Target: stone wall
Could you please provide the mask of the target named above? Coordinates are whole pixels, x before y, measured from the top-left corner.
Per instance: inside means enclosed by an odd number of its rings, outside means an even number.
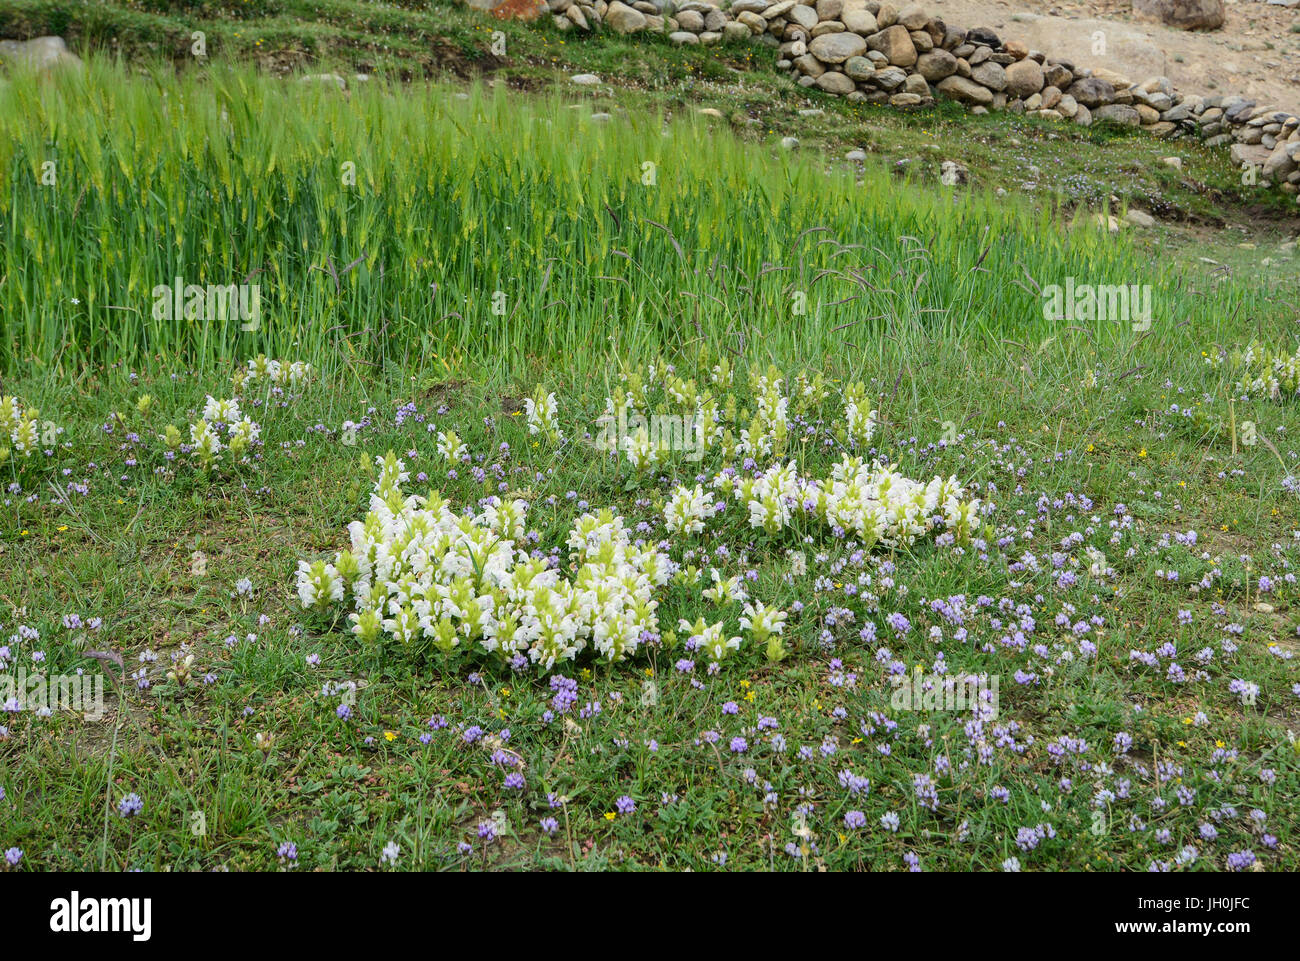
[[[726,42],[757,42],[772,48],[776,66],[805,86],[856,101],[912,108],[945,96],[980,112],[999,108],[1082,126],[1102,121],[1135,127],[1161,138],[1199,137],[1211,146],[1231,145],[1233,162],[1300,200],[1300,117],[1233,96],[1204,97],[1174,90],[1166,77],[1153,77],[1137,83],[1116,73],[1054,58],[985,27],[963,28],[947,24],[915,4],[899,8],[872,0],[730,0],[690,0],[674,5],[662,0],[536,0],[547,3],[554,25],[561,30],[591,31],[602,27],[622,34],[663,33],[675,44],[710,45]]]

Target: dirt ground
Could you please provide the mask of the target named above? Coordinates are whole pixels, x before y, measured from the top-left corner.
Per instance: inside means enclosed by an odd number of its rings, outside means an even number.
[[[1018,39],[1053,56],[1087,66],[1109,68],[1139,82],[1155,75],[1166,75],[1180,91],[1208,96],[1238,94],[1300,116],[1300,33],[1290,32],[1293,26],[1300,28],[1300,4],[1289,8],[1255,0],[1227,0],[1225,25],[1219,30],[1193,33],[1133,19],[1128,0],[1076,3],[1047,0],[926,0],[925,5],[935,15],[962,27],[990,26],[1005,38]]]

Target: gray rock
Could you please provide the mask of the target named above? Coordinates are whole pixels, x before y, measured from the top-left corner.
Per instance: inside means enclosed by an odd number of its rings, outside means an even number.
[[[80,67],[82,63],[81,59],[69,51],[64,40],[57,36],[42,36],[26,41],[0,40],[0,61],[19,64],[34,70],[43,71],[58,67]]]
[[[1013,63],[1005,69],[1006,85],[1006,90],[1009,96],[1016,97],[1026,97],[1040,92],[1044,86],[1044,75],[1041,67],[1036,61],[1026,58]]]
[[[991,61],[987,61],[972,68],[972,79],[995,92],[1005,91],[1007,84],[1006,72],[1003,67]]]
[[[617,0],[609,4],[603,22],[618,34],[628,34],[637,32],[646,28],[647,22],[645,14]]]
[[[917,53],[908,31],[900,25],[896,24],[867,38],[869,47],[884,54],[892,65],[902,67],[909,67],[916,63]]]
[[[840,64],[853,57],[859,57],[867,51],[867,41],[855,33],[844,32],[827,34],[814,38],[808,45],[809,52],[823,62],[830,64]]]
[[[803,4],[796,4],[787,11],[785,15],[789,21],[807,30],[811,30],[819,21],[816,9]]]
[[[967,167],[954,161],[948,160],[941,163],[940,174],[941,183],[948,186],[966,185],[969,181],[969,171]]]
[[[842,69],[845,74],[855,80],[862,81],[872,80],[876,72],[870,60],[861,56],[850,58],[844,62]]]
[[[1138,127],[1141,123],[1141,118],[1137,109],[1129,105],[1115,104],[1107,104],[1096,109],[1093,113],[1095,120],[1107,121],[1127,126]]]
[[[904,92],[918,95],[923,98],[929,98],[931,94],[928,83],[924,77],[919,74],[914,73],[908,75],[904,84]]]
[[[1045,65],[1043,69],[1045,85],[1054,86],[1063,91],[1067,90],[1074,78],[1072,72],[1059,63],[1050,63]]]
[[[829,93],[840,95],[848,94],[855,89],[854,81],[844,74],[837,71],[828,71],[816,78],[816,85],[821,89]]]
[[[737,42],[745,40],[752,36],[751,28],[743,22],[735,21],[730,21],[723,28],[722,32],[724,40],[731,42]]]
[[[871,82],[885,91],[892,91],[906,83],[907,75],[902,68],[890,66],[876,73]]]
[[[910,31],[922,30],[931,18],[920,5],[914,3],[906,6],[899,11],[897,22]]]
[[[319,83],[334,86],[341,91],[346,90],[346,82],[344,78],[336,73],[321,73],[315,74],[305,75],[299,78],[301,82]]]
[[[1224,22],[1224,0],[1132,0],[1132,9],[1136,18],[1188,30],[1210,30],[1220,28]]]
[[[936,83],[957,72],[957,58],[947,51],[940,48],[936,48],[918,57],[915,69],[928,83]]]
[[[1115,97],[1115,90],[1110,83],[1095,77],[1076,79],[1070,86],[1067,91],[1080,105],[1090,108],[1102,106],[1113,101]]]
[[[704,30],[704,17],[699,12],[691,10],[685,10],[677,12],[676,17],[681,31],[687,31],[698,34]]]
[[[989,89],[971,80],[957,76],[951,76],[937,83],[936,88],[946,96],[966,104],[989,106],[993,101],[993,94]]]
[[[810,77],[815,78],[826,72],[826,67],[818,60],[809,53],[794,59],[794,65],[800,72]]]
[[[866,9],[851,9],[845,11],[840,15],[840,19],[848,30],[862,36],[868,36],[880,31],[876,17]]]

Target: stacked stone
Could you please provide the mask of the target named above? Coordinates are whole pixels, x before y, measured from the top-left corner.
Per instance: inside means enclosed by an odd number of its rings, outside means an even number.
[[[672,6],[671,0],[545,0],[559,28],[589,30],[601,25],[621,33],[657,32],[682,45],[751,40],[775,48],[777,68],[786,71],[801,84],[852,100],[904,107],[931,103],[937,93],[981,112],[996,108],[1083,125],[1104,121],[1135,127],[1162,138],[1199,137],[1211,145],[1232,144],[1234,162],[1252,166],[1260,177],[1293,194],[1300,190],[1300,118],[1235,97],[1205,98],[1176,92],[1167,78],[1157,77],[1138,84],[1112,71],[1077,66],[998,35],[988,27],[958,28],[928,14],[918,3],[898,7],[871,0],[734,0],[723,10],[724,0],[687,0]]]

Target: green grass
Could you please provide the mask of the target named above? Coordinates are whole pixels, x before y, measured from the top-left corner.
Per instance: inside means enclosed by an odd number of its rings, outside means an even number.
[[[344,96],[323,85],[287,83],[240,69],[127,78],[120,68],[100,62],[48,85],[23,78],[0,91],[0,185],[15,211],[0,242],[0,307],[14,320],[0,345],[0,367],[88,358],[109,363],[155,358],[210,365],[218,359],[266,352],[314,361],[409,365],[411,358],[431,354],[498,366],[557,353],[590,365],[613,336],[625,351],[676,349],[697,338],[761,339],[772,355],[824,356],[845,339],[865,343],[904,320],[919,317],[933,336],[958,337],[967,332],[1042,338],[1048,330],[1032,316],[1040,287],[1065,274],[1107,283],[1172,284],[1171,268],[1092,229],[1057,230],[1066,213],[1050,202],[1037,209],[980,191],[936,192],[901,184],[882,166],[825,168],[811,159],[719,135],[701,122],[630,111],[600,125],[584,106],[555,99],[518,105],[501,89],[461,97],[438,85],[395,92],[375,82]],[[178,277],[187,285],[259,284],[264,322],[251,333],[238,321],[156,319],[154,290]],[[1254,286],[1228,285],[1180,305],[1193,325],[1208,331],[1218,315],[1258,311],[1270,295]]]
[[[41,650],[48,674],[107,671],[104,716],[6,714],[0,734],[0,849],[22,848],[21,869],[277,869],[279,844],[296,843],[299,869],[370,870],[394,841],[400,869],[857,869],[996,870],[1012,856],[1027,870],[1222,870],[1245,849],[1268,871],[1297,869],[1296,596],[1300,502],[1282,484],[1295,470],[1296,403],[1249,399],[1203,353],[1257,339],[1291,354],[1299,279],[1265,230],[1201,241],[1178,228],[1112,238],[1092,229],[1081,203],[1106,198],[1121,169],[1203,199],[1149,160],[1166,145],[1006,118],[974,118],[961,155],[924,147],[963,120],[948,107],[908,118],[816,99],[826,114],[796,120],[773,86],[682,85],[675,75],[706,61],[651,45],[641,90],[527,94],[481,86],[355,84],[347,95],[221,62],[177,72],[153,62],[142,75],[94,57],[84,78],[14,78],[0,90],[2,393],[36,409],[37,451],[0,460],[0,636],[9,677]],[[610,506],[676,561],[743,577],[754,597],[790,610],[786,659],[774,663],[750,640],[713,675],[674,625],[703,616],[742,636],[737,607],[719,608],[695,586],[669,585],[661,594],[662,643],[612,666],[587,655],[548,672],[350,635],[341,610],[304,612],[293,587],[297,561],[333,558],[367,508],[376,457],[392,450],[409,462],[408,494],[440,490],[460,512],[495,494],[527,499],[538,551],[557,549],[582,510]],[[729,466],[716,447],[698,464],[673,456],[644,474],[584,443],[625,367],[648,375],[652,410],[676,410],[660,388],[668,364],[714,393],[737,434],[757,408],[745,371],[774,364],[785,374],[794,428],[783,455],[823,478],[843,452],[841,387],[860,379],[881,417],[871,452],[916,479],[952,475],[991,503],[985,546],[917,544],[861,553],[806,515],[775,535],[753,529],[737,504],[693,537],[666,536],[660,510],[675,486]],[[999,676],[1000,718],[972,737],[966,713],[892,706],[889,671],[934,666],[941,650],[946,672]],[[160,436],[236,390],[263,432],[248,461],[203,473],[184,450],[169,460]],[[151,289],[179,274],[189,283],[238,283],[254,269],[263,294],[262,325],[153,320]],[[1076,282],[1153,285],[1153,322],[1045,320],[1038,287]],[[282,396],[232,378],[258,352],[319,367],[317,382]],[[1094,183],[994,194],[1029,171],[1066,175],[1084,139],[1098,150]],[[568,441],[555,447],[528,433],[520,408],[539,386],[556,392]],[[508,736],[527,786],[508,790],[490,742],[464,743],[469,726]],[[973,163],[974,189],[939,190],[932,169],[949,156]],[[929,602],[959,594],[993,601],[966,614],[966,639]],[[1194,150],[1187,180],[1231,186],[1232,172]],[[456,429],[472,457],[449,476],[435,433]],[[553,672],[578,682],[573,710],[551,719]],[[863,170],[827,159],[849,144],[872,148]],[[739,369],[735,386],[707,385],[720,357]],[[824,377],[827,397],[806,400],[798,372]],[[709,127],[693,107],[718,104],[734,122]],[[191,684],[166,679],[168,666],[193,654]],[[922,805],[913,778],[934,777],[938,807]],[[1096,653],[1085,656],[1072,627],[1091,620]],[[581,56],[604,57],[631,46],[599,38]],[[346,682],[358,684],[351,719],[336,714]],[[497,817],[503,834],[484,845],[477,825]],[[116,813],[129,793],[145,802],[136,818]],[[1229,687],[1238,678],[1260,687],[1246,703]],[[850,793],[843,770],[870,781],[869,792]],[[910,179],[891,172],[900,155],[916,157]],[[57,185],[39,185],[44,161],[56,161]],[[805,140],[794,154],[776,146],[786,131]],[[339,177],[344,161],[356,163],[355,189]],[[1089,572],[1098,550],[1114,574]],[[1044,824],[1056,837],[1016,839]]]
[[[1223,869],[1227,852],[1251,848],[1268,870],[1295,869],[1294,806],[1300,763],[1286,734],[1298,724],[1294,666],[1266,649],[1295,650],[1296,596],[1279,575],[1296,561],[1297,502],[1278,487],[1282,469],[1265,446],[1231,448],[1230,435],[1168,413],[1170,401],[1226,413],[1227,379],[1203,365],[1189,330],[1161,327],[1129,356],[1095,354],[1085,332],[1067,332],[1029,357],[976,341],[928,340],[915,328],[880,360],[844,355],[826,373],[863,375],[885,414],[877,446],[911,476],[957,473],[965,483],[995,482],[999,537],[1039,514],[1039,495],[1088,494],[1094,506],[1048,508],[1036,539],[991,552],[988,563],[926,545],[876,556],[863,570],[880,579],[885,558],[909,592],[876,588],[878,611],[840,589],[854,569],[829,566],[845,549],[814,527],[771,538],[750,530],[737,510],[668,551],[731,549],[711,561],[727,575],[755,569],[754,596],[802,612],[791,617],[788,659],[772,665],[750,644],[715,676],[677,671],[681,640],[614,666],[585,658],[557,669],[580,684],[572,722],[542,720],[553,693],[537,671],[356,642],[333,617],[304,614],[292,589],[293,566],[343,547],[345,522],[361,515],[371,476],[357,465],[384,450],[417,450],[411,492],[440,488],[457,509],[497,490],[495,476],[446,478],[425,423],[453,428],[533,504],[529,520],[547,551],[581,510],[566,492],[652,524],[671,483],[721,466],[716,454],[638,475],[575,441],[556,451],[530,437],[514,411],[533,379],[446,382],[415,368],[414,379],[327,379],[280,409],[256,409],[265,440],[253,464],[203,477],[184,457],[169,465],[155,436],[222,392],[226,370],[137,380],[124,369],[90,369],[76,379],[28,378],[10,386],[67,428],[65,451],[7,465],[22,487],[3,504],[4,600],[26,612],[2,619],[39,628],[50,672],[87,667],[82,646],[122,652],[128,674],[144,667],[154,687],[110,686],[104,718],[13,716],[7,728],[1,844],[25,849],[28,868],[271,869],[281,841],[297,843],[303,868],[373,869],[389,840],[402,845],[402,868],[712,868],[723,850],[728,868],[904,869],[903,853],[916,852],[926,869],[994,869],[1012,855],[1027,869],[1143,869],[1192,843],[1203,853],[1190,869]],[[1024,753],[999,745],[984,765],[965,755],[964,713],[896,711],[876,649],[885,645],[900,663],[931,665],[942,648],[950,670],[999,674],[1002,716]],[[1097,658],[1072,667],[1000,646],[987,615],[971,617],[972,640],[960,644],[924,599],[960,593],[1027,604],[1039,622],[1037,640],[1054,649],[1067,639],[1050,618],[1102,616]],[[1045,557],[1073,530],[1106,553],[1116,577],[1060,587]],[[461,743],[460,728],[510,729],[509,747],[524,760],[527,791],[506,791],[486,748]],[[1128,658],[1172,640],[1189,674],[1199,647],[1216,651],[1205,680],[1177,684]],[[588,428],[614,378],[560,390],[561,419],[572,437]],[[1234,408],[1295,459],[1284,438],[1297,430],[1293,408],[1259,402]],[[669,589],[660,624],[717,612],[734,632],[738,610],[718,609],[692,589]],[[918,806],[910,781],[943,754],[968,768],[939,777],[938,810]],[[816,848],[802,861],[786,853],[796,806],[810,800]],[[322,685],[359,681],[353,720],[340,721]],[[196,681],[182,692],[161,677],[172,657],[192,653]],[[1030,854],[1015,848],[1016,830],[1047,822],[1059,835]],[[1058,768],[1045,747],[1062,735],[1086,739],[1088,751]],[[499,842],[480,844],[475,827],[501,810],[510,829]],[[790,451],[812,473],[839,455],[813,444]],[[1112,546],[1106,520],[1123,501],[1135,526]],[[1263,809],[1280,847],[1267,851],[1246,814]],[[1260,684],[1258,703],[1244,707],[1227,686],[1237,676]],[[135,821],[104,813],[130,792],[147,804]],[[803,415],[833,430],[840,419],[834,397]],[[868,795],[851,797],[838,782],[844,768],[872,782]],[[1128,795],[1093,816],[1093,795],[1128,782]],[[1202,536],[1196,549],[1159,545],[1164,534],[1194,529]],[[100,633],[62,629],[61,616],[104,617]],[[789,751],[779,754],[755,724],[776,717]],[[810,573],[786,581],[788,548],[805,550]],[[1228,622],[1246,625],[1235,655],[1218,650]],[[86,481],[90,493],[57,498],[45,482]],[[1027,549],[1045,559],[1040,575],[1008,568]],[[1188,587],[1217,564],[1225,575],[1200,596]],[[355,447],[343,443],[342,425],[369,412]],[[946,419],[962,425],[961,441],[936,449]],[[1116,758],[1109,742],[1122,730],[1135,739],[1130,755]],[[895,639],[883,618],[903,612],[914,628]],[[1155,762],[1177,766],[1179,781],[1156,782]],[[826,620],[835,607],[856,612],[851,627]],[[1254,583],[1265,572],[1280,585],[1265,599]],[[867,828],[845,829],[847,811],[863,811]],[[1179,783],[1198,792],[1187,808],[1173,797]],[[897,835],[877,824],[891,810],[902,819]],[[1038,681],[1021,688],[1011,675],[1035,667]],[[1111,764],[1113,774],[1084,773],[1079,762]],[[1221,839],[1199,841],[1199,824],[1213,822]],[[240,577],[254,582],[251,600],[234,596]],[[881,637],[863,644],[857,630],[871,621]],[[565,373],[558,365],[537,376],[552,387]],[[616,799],[634,797],[637,813],[617,814]],[[575,716],[590,701],[602,703],[598,718]],[[427,422],[394,415],[412,402]],[[746,754],[728,752],[733,736],[747,737]],[[1096,370],[1097,388],[1079,386],[1084,370]],[[554,836],[538,827],[547,815],[560,820]],[[641,702],[647,680],[656,686],[656,704]],[[147,415],[135,408],[144,393],[156,398]],[[1218,746],[1237,753],[1235,760],[1213,761]],[[552,811],[548,792],[570,799]]]

